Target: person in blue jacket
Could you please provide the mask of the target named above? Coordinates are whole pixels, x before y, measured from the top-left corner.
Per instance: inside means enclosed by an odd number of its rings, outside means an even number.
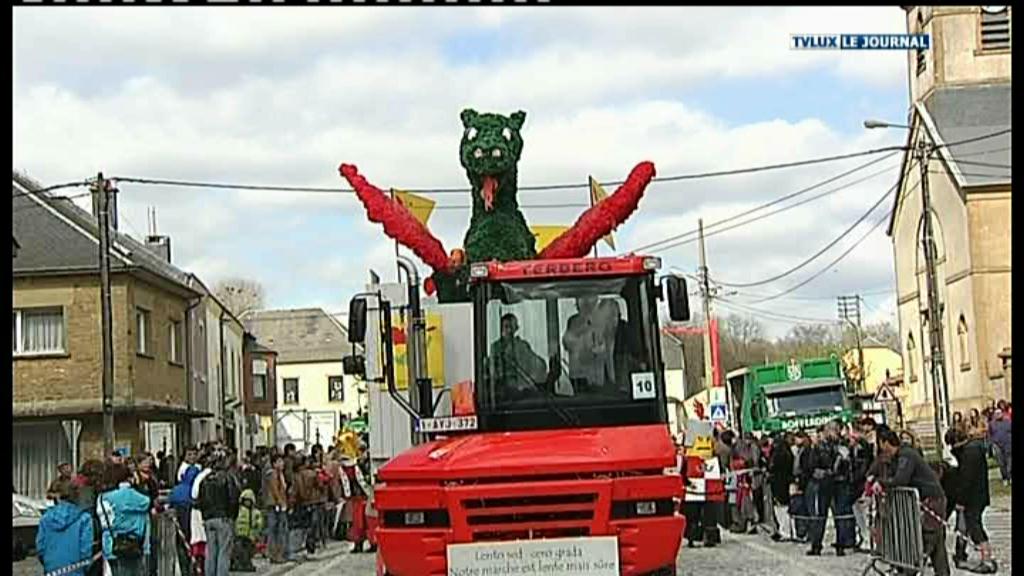
[[[97,499],[97,513],[102,533],[102,551],[104,557],[110,565],[112,576],[144,576],[147,564],[146,559],[150,553],[150,498],[133,489],[129,481],[131,476],[128,468],[122,464],[114,464],[111,468],[109,477],[114,486]],[[124,546],[119,548],[117,542]]]
[[[93,544],[93,526],[90,514],[75,504],[77,490],[69,484],[60,488],[58,492],[59,502],[45,511],[39,523],[36,539],[36,548],[39,559],[43,566],[44,574],[89,560],[92,554]],[[66,576],[84,576],[87,566],[81,566],[73,571],[67,572]]]
[[[168,503],[175,512],[178,523],[185,538],[185,542],[179,542],[178,551],[179,564],[183,574],[192,574],[192,562],[189,547],[191,539],[191,511],[193,504],[191,497],[193,484],[200,471],[200,467],[196,465],[191,465],[186,467],[180,481],[172,490],[168,499]]]

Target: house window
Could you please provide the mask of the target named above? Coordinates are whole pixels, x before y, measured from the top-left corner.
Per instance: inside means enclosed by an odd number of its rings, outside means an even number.
[[[266,386],[267,378],[267,364],[265,360],[259,359],[253,360],[253,398],[256,400],[265,400],[267,395],[267,390]]]
[[[981,50],[989,50],[1010,49],[1010,31],[1009,6],[982,6],[980,23],[981,33]]]
[[[182,331],[181,322],[171,319],[169,327],[169,362],[176,364],[182,364],[181,354],[182,350]]]
[[[299,400],[299,382],[298,378],[285,378],[283,382],[284,394],[284,404],[298,404]]]
[[[15,310],[12,317],[13,345],[13,353],[20,354],[65,353],[65,331],[62,307],[54,308],[40,308]]]
[[[966,371],[970,369],[970,358],[968,340],[968,333],[967,324],[964,315],[961,314],[958,321],[957,330],[960,358],[960,367],[961,371]]]
[[[344,402],[344,385],[342,376],[330,376],[328,379],[329,402]]]
[[[926,51],[923,49],[916,49],[916,73],[918,76],[924,73],[926,69]],[[923,15],[919,8],[917,24],[918,22],[918,33],[924,34],[925,27]]]
[[[151,316],[149,311],[141,308],[136,308],[136,315],[137,349],[137,354],[147,356],[151,355]]]

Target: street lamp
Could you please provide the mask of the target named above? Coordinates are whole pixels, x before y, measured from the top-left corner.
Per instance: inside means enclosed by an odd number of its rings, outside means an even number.
[[[890,128],[899,128],[910,129],[910,126],[899,124],[890,123],[885,121],[871,119],[863,121],[863,124],[866,129]]]
[[[913,152],[920,168],[920,184],[922,201],[921,240],[926,266],[926,284],[928,296],[928,308],[920,312],[925,315],[928,326],[931,352],[930,364],[933,386],[933,397],[936,443],[936,453],[942,458],[950,455],[944,444],[943,432],[947,429],[949,417],[949,406],[948,389],[945,371],[943,329],[942,320],[943,306],[939,298],[936,268],[936,251],[931,213],[928,168],[929,160],[933,152],[938,148],[934,143],[927,140],[927,134],[922,134]],[[875,120],[865,120],[864,125],[866,129],[894,127],[909,129],[911,127]]]

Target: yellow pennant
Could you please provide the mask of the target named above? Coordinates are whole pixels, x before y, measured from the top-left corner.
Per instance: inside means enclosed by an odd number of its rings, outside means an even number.
[[[593,177],[589,177],[591,201],[592,206],[596,205],[608,197],[608,195],[599,182],[596,181]],[[603,237],[603,239],[609,246],[613,250],[615,250],[615,245],[612,233],[610,233]]]
[[[568,226],[546,225],[535,225],[529,227],[536,240],[535,247],[536,251],[540,252],[569,228]]]
[[[435,205],[435,201],[425,197],[408,192],[392,189],[392,196],[402,205],[422,224],[426,226],[431,215]]]

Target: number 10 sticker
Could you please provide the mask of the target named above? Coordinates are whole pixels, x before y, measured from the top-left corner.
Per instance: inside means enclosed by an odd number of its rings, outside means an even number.
[[[656,398],[656,393],[654,379],[654,374],[651,372],[645,372],[641,373],[632,373],[632,399],[637,400],[652,399]]]

